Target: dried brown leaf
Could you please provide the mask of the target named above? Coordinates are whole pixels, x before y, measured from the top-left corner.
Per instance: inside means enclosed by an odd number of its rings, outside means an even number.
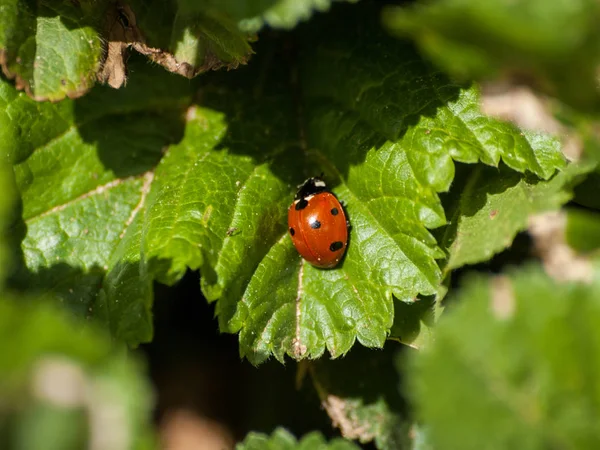
[[[137,25],[136,17],[130,6],[118,0],[113,7],[108,7],[107,12],[105,31],[107,38],[106,57],[97,75],[98,81],[109,84],[112,88],[118,88],[126,84],[127,72],[126,68],[127,48],[133,44],[143,40],[143,36]]]
[[[170,72],[178,74],[190,79],[203,72],[224,68],[235,69],[241,64],[246,64],[250,55],[242,60],[226,63],[221,60],[208,48],[202,65],[195,67],[187,62],[178,60],[172,53],[166,50],[148,45],[143,33],[138,26],[135,14],[128,4],[118,1],[114,6],[108,9],[106,21],[107,48],[105,60],[98,74],[98,81],[109,84],[112,88],[118,88],[125,85],[127,74],[126,65],[127,49],[131,47],[154,62],[162,66]]]

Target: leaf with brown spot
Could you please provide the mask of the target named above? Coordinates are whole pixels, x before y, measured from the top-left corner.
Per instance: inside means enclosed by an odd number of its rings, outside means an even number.
[[[558,208],[571,199],[573,186],[580,182],[583,175],[593,169],[593,165],[586,163],[573,163],[546,182],[530,174],[522,175],[501,166],[498,170],[482,166],[461,166],[447,200],[446,210],[452,214],[449,223],[440,239],[448,254],[446,271],[466,265],[482,262],[511,245],[515,236],[527,228],[529,215]]]
[[[407,409],[397,389],[397,373],[394,359],[400,351],[413,351],[390,341],[382,351],[374,352],[357,346],[350,351],[346,357],[335,361],[321,359],[316,362],[308,362],[308,373],[323,407],[329,416],[334,427],[338,428],[343,437],[365,443],[372,442],[381,450],[399,450],[412,448],[410,431],[411,422]]]

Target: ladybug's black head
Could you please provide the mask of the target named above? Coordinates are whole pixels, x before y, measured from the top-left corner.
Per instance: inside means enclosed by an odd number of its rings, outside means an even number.
[[[298,190],[295,197],[295,200],[299,200],[318,193],[323,192],[328,190],[325,182],[321,178],[317,177],[312,177],[308,179],[302,184],[298,186]]]

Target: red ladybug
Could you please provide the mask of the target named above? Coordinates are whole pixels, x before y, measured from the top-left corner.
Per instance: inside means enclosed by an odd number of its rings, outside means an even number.
[[[294,201],[288,211],[288,223],[290,236],[295,247],[302,257],[314,266],[321,268],[334,268],[339,262],[345,253],[348,241],[348,226],[344,210],[335,195],[330,192],[322,179],[314,177],[304,182],[299,188]]]

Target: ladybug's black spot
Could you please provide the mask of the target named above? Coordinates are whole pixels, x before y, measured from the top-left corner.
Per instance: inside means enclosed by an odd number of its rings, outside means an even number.
[[[295,235],[295,231],[294,228],[290,228],[289,231],[291,236],[294,236]]]
[[[304,209],[308,205],[308,201],[304,199],[301,199],[297,201],[295,206],[295,210],[300,210]]]
[[[330,212],[334,216],[338,215],[339,211],[336,207],[332,208]]]
[[[339,241],[334,241],[336,242],[332,242],[329,247],[330,251],[334,252],[339,250],[343,248],[344,245],[343,242]]]
[[[311,228],[316,229],[320,228],[321,227],[321,223],[317,220],[315,220],[311,222],[310,223]]]

